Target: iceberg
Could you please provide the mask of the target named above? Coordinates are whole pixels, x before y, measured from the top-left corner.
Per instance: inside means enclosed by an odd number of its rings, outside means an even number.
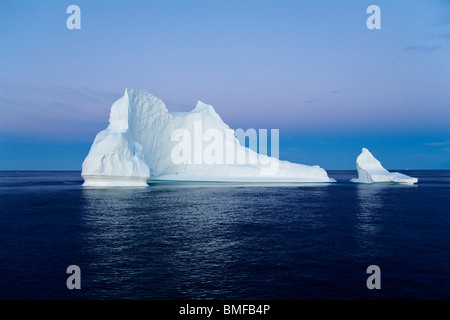
[[[199,101],[191,112],[169,112],[162,100],[143,90],[126,89],[124,96],[115,102],[111,108],[108,127],[97,134],[88,154],[82,165],[82,176],[85,181],[83,186],[147,186],[147,181],[162,180],[178,181],[251,182],[336,182],[327,176],[327,172],[318,166],[311,166],[293,163],[258,153],[241,145],[230,127],[224,123],[212,106]]]
[[[390,172],[384,168],[381,164],[372,154],[367,148],[363,148],[362,153],[358,156],[356,161],[358,176],[358,178],[351,179],[351,182],[360,183],[394,183],[413,184],[418,182],[418,179],[396,172]]]

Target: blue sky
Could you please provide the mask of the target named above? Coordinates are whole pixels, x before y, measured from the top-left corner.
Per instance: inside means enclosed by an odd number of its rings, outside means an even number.
[[[123,95],[125,88],[146,89],[164,101],[170,110],[185,111],[192,109],[198,99],[211,104],[231,128],[280,129],[280,158],[307,164],[317,164],[327,169],[354,169],[357,156],[365,146],[389,169],[450,169],[450,0],[345,1],[301,0],[292,1],[234,0],[134,1],[73,1],[0,1],[0,170],[63,169],[79,170],[97,132],[107,127],[111,103]],[[81,30],[66,29],[67,8],[71,3],[81,7]],[[368,30],[366,7],[376,3],[381,9],[381,30]]]

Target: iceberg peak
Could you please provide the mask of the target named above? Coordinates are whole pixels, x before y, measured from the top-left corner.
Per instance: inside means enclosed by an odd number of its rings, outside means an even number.
[[[198,101],[196,105],[196,107],[190,112],[201,112],[208,109],[212,109],[215,113],[215,111],[212,105],[207,104],[199,100]]]

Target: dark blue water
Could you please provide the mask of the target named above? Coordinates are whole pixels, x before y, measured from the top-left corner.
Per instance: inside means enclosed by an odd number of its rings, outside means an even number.
[[[450,295],[450,171],[408,171],[407,175],[419,177],[419,185],[356,185],[347,182],[357,174],[351,171],[330,171],[329,175],[339,180],[337,184],[272,186],[255,185],[166,183],[150,185],[146,188],[88,189],[81,187],[82,180],[79,172],[0,172],[0,299],[298,299],[448,299]],[[381,290],[368,290],[366,286],[366,268],[373,263],[381,268]],[[81,290],[68,290],[66,286],[66,267],[77,264],[81,269]]]

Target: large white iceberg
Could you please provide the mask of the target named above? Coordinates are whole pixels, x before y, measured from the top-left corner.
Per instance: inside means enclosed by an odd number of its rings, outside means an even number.
[[[199,102],[191,112],[169,112],[162,101],[146,91],[126,89],[124,96],[112,105],[108,127],[97,135],[82,166],[82,176],[85,181],[83,186],[146,186],[148,180],[211,181],[256,182],[336,182],[329,178],[325,170],[317,166],[310,166],[278,160],[277,158],[259,154],[248,148],[241,146],[233,131],[222,120],[212,106]],[[209,160],[201,157],[210,154]],[[182,141],[190,137],[194,141]],[[217,146],[224,147],[220,151]],[[247,161],[252,158],[253,162]]]
[[[362,153],[358,156],[356,161],[358,176],[358,178],[351,179],[352,182],[359,183],[398,183],[413,184],[418,182],[418,179],[396,172],[390,172],[384,168],[381,164],[372,154],[367,148],[363,148]]]

